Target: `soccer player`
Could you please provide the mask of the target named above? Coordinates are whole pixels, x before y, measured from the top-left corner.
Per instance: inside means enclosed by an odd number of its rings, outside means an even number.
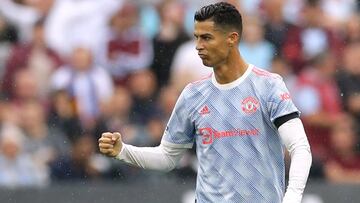
[[[120,133],[103,133],[99,141],[100,151],[104,154],[142,168],[149,169],[168,171],[174,168],[186,149],[196,145],[197,156],[199,163],[196,190],[196,201],[201,203],[206,202],[243,202],[300,203],[307,179],[312,159],[310,149],[297,108],[294,105],[281,77],[263,70],[245,62],[241,57],[238,47],[242,30],[242,19],[240,14],[232,4],[221,2],[203,7],[195,13],[195,26],[194,35],[196,39],[196,48],[203,64],[213,68],[213,74],[205,79],[187,85],[179,97],[166,128],[160,145],[156,147],[136,147],[122,143]],[[284,154],[283,145],[290,152],[291,160],[288,188],[285,192],[285,180]]]

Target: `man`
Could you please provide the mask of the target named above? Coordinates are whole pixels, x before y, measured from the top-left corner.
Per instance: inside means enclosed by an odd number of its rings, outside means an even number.
[[[242,25],[241,16],[234,6],[227,3],[222,2],[202,7],[195,15],[195,26],[194,35],[196,39],[196,48],[203,64],[213,68],[213,74],[203,80],[189,84],[183,91],[179,98],[166,128],[160,146],[153,148],[140,148],[123,144],[119,133],[104,133],[99,140],[100,151],[104,154],[143,168],[168,171],[174,168],[186,149],[191,147],[195,141],[199,164],[196,191],[196,202],[272,202],[300,203],[312,160],[308,142],[299,117],[299,112],[292,102],[288,92],[280,76],[270,73],[247,64],[242,58],[237,47],[241,37]],[[284,154],[282,143],[289,150],[291,157],[291,162],[288,187],[285,193],[285,183]]]

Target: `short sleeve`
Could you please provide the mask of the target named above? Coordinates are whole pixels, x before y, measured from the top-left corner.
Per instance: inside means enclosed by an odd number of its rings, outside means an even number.
[[[191,120],[189,111],[186,106],[187,99],[185,99],[186,93],[186,88],[181,94],[178,99],[167,125],[163,136],[162,141],[182,147],[186,148],[190,148],[193,146],[194,140],[195,129],[194,124]]]
[[[300,113],[298,109],[296,107],[293,102],[290,94],[283,80],[279,75],[278,77],[274,78],[271,84],[270,91],[269,90],[268,95],[267,106],[271,121],[273,122],[278,118],[295,112]]]

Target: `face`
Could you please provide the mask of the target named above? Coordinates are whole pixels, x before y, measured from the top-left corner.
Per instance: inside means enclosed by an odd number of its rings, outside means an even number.
[[[72,55],[72,64],[76,70],[81,71],[85,71],[91,68],[92,62],[92,54],[90,50],[85,48],[78,47],[77,49],[76,47]]]
[[[236,45],[233,37],[234,32],[230,33],[225,31],[220,28],[215,26],[214,22],[210,20],[200,22],[195,20],[194,36],[196,40],[196,48],[200,57],[202,61],[205,66],[214,67],[218,66],[226,62],[230,52],[231,48]]]

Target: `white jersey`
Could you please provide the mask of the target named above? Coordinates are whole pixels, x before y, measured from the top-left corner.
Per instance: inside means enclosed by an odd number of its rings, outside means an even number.
[[[184,90],[180,96],[164,133],[163,141],[174,144],[179,147],[191,148],[195,141],[199,164],[196,191],[196,199],[198,203],[209,202],[260,202],[276,203],[281,202],[285,191],[285,179],[284,152],[277,129],[273,123],[276,118],[298,111],[291,99],[285,84],[280,76],[249,65],[243,76],[228,84],[222,85],[217,83],[213,74],[205,79],[189,84]]]

